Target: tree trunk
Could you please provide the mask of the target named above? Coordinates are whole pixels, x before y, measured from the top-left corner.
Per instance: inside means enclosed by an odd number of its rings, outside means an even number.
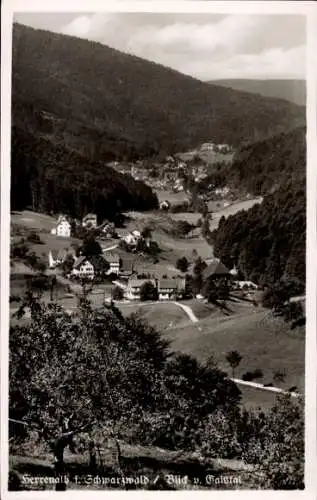
[[[66,491],[67,486],[66,484],[65,477],[66,473],[64,459],[64,454],[65,444],[63,439],[58,438],[55,444],[54,453],[54,470],[56,482],[55,489],[57,491]]]
[[[91,472],[96,472],[97,463],[96,456],[96,448],[93,440],[89,444],[89,454],[90,456],[89,465]]]

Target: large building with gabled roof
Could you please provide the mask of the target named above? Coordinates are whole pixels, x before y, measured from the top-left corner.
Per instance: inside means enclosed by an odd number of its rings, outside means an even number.
[[[226,278],[230,278],[231,276],[230,272],[226,266],[219,259],[213,258],[209,263],[209,264],[205,270],[204,269],[203,276],[204,280],[215,279]]]

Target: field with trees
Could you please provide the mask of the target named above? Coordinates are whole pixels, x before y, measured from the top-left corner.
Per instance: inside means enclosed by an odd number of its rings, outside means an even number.
[[[305,372],[305,327],[298,327],[293,329],[283,319],[274,317],[270,311],[259,306],[255,307],[250,304],[232,304],[228,302],[229,312],[216,310],[197,324],[191,324],[186,327],[166,331],[167,338],[171,341],[171,345],[174,350],[186,353],[190,353],[202,362],[212,356],[220,367],[230,374],[231,370],[226,358],[226,354],[231,351],[238,351],[242,357],[241,361],[235,371],[236,378],[242,379],[244,374],[258,370],[262,370],[263,376],[253,381],[276,385],[286,390],[295,386],[299,392],[304,392]],[[251,390],[240,387],[244,395],[243,401],[246,405],[254,407],[261,406],[262,396],[262,390]],[[285,373],[284,380],[275,380],[274,375],[279,371]],[[265,399],[271,402],[275,395],[270,395]]]
[[[238,388],[211,359],[203,363],[188,355],[169,352],[169,344],[155,329],[133,315],[125,319],[113,305],[103,311],[93,311],[85,294],[80,297],[76,314],[71,316],[53,302],[47,305],[30,298],[26,304],[31,308],[31,319],[26,325],[12,325],[10,332],[10,446],[11,455],[9,483],[11,490],[32,489],[31,485],[24,485],[21,474],[27,471],[43,471],[43,461],[47,477],[56,478],[56,490],[87,487],[78,483],[76,476],[86,473],[111,477],[113,483],[100,487],[158,489],[166,489],[166,458],[169,452],[178,452],[188,464],[188,454],[195,454],[192,471],[188,476],[185,489],[195,487],[193,471],[200,472],[197,485],[201,488],[214,488],[206,480],[207,473],[241,470],[257,473],[243,476],[245,488],[286,489],[303,488],[303,410],[301,401],[286,397],[280,398],[271,410],[256,412],[241,409],[241,394]],[[141,473],[149,479],[146,484],[122,485],[119,478],[130,476],[136,478]],[[147,457],[156,446],[155,461],[145,462],[139,459],[141,453],[140,446],[148,446]],[[185,466],[174,460],[174,471],[184,471]],[[126,455],[127,445],[130,445],[130,461]],[[154,477],[158,474],[160,480],[157,486]]]

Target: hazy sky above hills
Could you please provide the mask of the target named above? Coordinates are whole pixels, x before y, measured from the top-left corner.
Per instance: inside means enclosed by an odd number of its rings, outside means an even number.
[[[114,48],[173,68],[181,72],[203,80],[209,80],[225,78],[305,78],[305,48],[306,38],[305,17],[296,15],[235,15],[201,14],[109,13],[101,12],[96,14],[78,13],[20,13],[15,15],[16,22],[34,27],[97,41]]]

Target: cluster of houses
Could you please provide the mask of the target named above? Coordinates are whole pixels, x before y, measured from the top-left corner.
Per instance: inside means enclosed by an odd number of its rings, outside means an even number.
[[[134,268],[133,260],[126,259],[122,260],[118,254],[114,252],[107,252],[103,255],[81,256],[77,257],[73,252],[66,249],[57,252],[49,251],[49,267],[52,269],[62,264],[70,254],[73,260],[73,266],[69,273],[69,277],[82,278],[93,280],[99,276],[116,275],[116,279],[115,283],[124,289],[124,295],[127,300],[140,300],[140,292],[143,284],[150,281],[157,290],[159,300],[170,300],[179,298],[185,292],[185,278],[171,279],[158,279],[148,278],[138,279],[137,274]]]
[[[128,281],[127,285],[121,285],[124,289],[124,297],[128,300],[140,300],[141,296],[141,288],[146,282],[150,282],[157,291],[159,300],[175,300],[182,297],[185,291],[185,279],[176,278],[170,279],[137,279],[132,277]]]
[[[141,296],[141,288],[146,282],[150,282],[157,290],[159,300],[176,300],[183,297],[186,285],[186,278],[158,279],[138,279],[133,276],[131,276],[127,283],[121,282],[116,283],[124,289],[124,297],[128,300],[140,300]],[[241,281],[237,280],[238,271],[235,267],[229,271],[227,267],[217,258],[207,259],[207,266],[203,273],[203,277],[204,281],[211,280],[215,282],[220,279],[225,279],[235,284],[236,289],[241,289],[246,287],[253,290],[257,289],[257,285],[250,281]],[[203,298],[202,296],[198,296],[198,298]]]
[[[79,224],[82,228],[89,229],[99,229],[101,236],[107,238],[111,238],[115,236],[116,232],[114,223],[109,222],[105,221],[100,225],[98,227],[97,220],[97,214],[90,213],[83,217],[82,221],[75,220],[74,223],[78,226]],[[72,231],[72,225],[69,218],[64,215],[60,215],[57,220],[56,225],[51,230],[51,234],[59,237],[66,238],[70,238]]]
[[[53,269],[63,264],[68,257],[71,257],[73,262],[72,268],[69,273],[69,277],[87,278],[92,280],[98,276],[116,275],[119,276],[123,270],[123,275],[127,275],[126,270],[122,265],[122,261],[117,253],[113,252],[107,252],[102,255],[82,256],[76,256],[76,255],[73,249],[64,249],[58,251],[50,250],[48,256],[49,268]],[[131,265],[131,275],[133,269]]]
[[[204,152],[208,152],[209,151],[214,152],[229,153],[233,150],[232,149],[228,144],[217,144],[210,142],[206,143],[205,143],[200,146],[200,151]]]

